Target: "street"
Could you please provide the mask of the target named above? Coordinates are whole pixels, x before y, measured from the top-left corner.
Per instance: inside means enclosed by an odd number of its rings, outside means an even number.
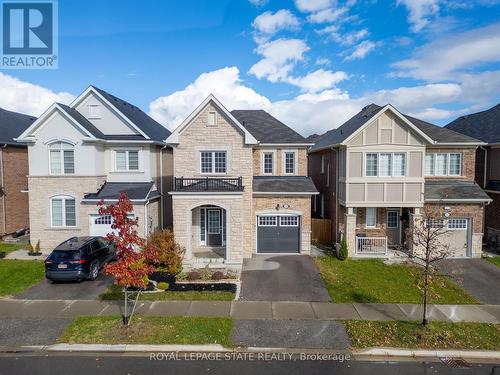
[[[193,360],[177,359],[163,355],[163,360],[150,360],[150,354],[143,354],[122,356],[118,354],[108,355],[83,354],[77,355],[72,353],[64,354],[43,354],[37,353],[0,355],[0,375],[22,375],[69,374],[73,375],[104,374],[108,375],[115,374],[197,374],[209,373],[234,375],[257,374],[284,374],[288,375],[301,374],[343,374],[368,375],[379,374],[390,375],[403,374],[408,375],[419,374],[479,374],[500,375],[500,365],[486,364],[470,364],[471,368],[461,369],[451,368],[440,362],[433,362],[429,363],[413,361],[399,362],[346,361],[341,363],[337,361],[317,361],[285,360],[278,359],[269,361],[255,360]]]

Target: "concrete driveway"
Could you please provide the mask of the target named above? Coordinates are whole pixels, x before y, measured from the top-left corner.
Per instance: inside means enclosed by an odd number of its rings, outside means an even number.
[[[108,287],[112,284],[112,278],[101,274],[96,280],[92,281],[87,280],[79,283],[77,282],[68,282],[54,283],[46,279],[31,287],[21,294],[15,297],[18,299],[31,299],[36,300],[40,299],[49,300],[97,300],[99,295],[105,292]]]
[[[246,259],[243,264],[241,279],[241,285],[240,300],[257,301],[295,301],[318,302],[330,302],[331,300],[327,290],[321,278],[318,270],[311,256],[293,255],[274,256],[264,255],[255,255],[250,259]]]
[[[438,267],[439,271],[445,275],[451,276],[455,282],[471,295],[475,297],[485,304],[500,304],[500,290],[498,287],[500,284],[500,267],[490,263],[482,259],[446,259],[439,262]]]

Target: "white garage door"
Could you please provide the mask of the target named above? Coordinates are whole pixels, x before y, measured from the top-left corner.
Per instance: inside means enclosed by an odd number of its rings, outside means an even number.
[[[470,257],[471,255],[470,220],[465,218],[450,218],[447,222],[447,226],[448,232],[446,240],[449,244],[450,248],[451,256],[456,257]]]
[[[100,236],[105,237],[109,233],[113,232],[117,232],[111,228],[112,220],[111,215],[90,215],[90,235],[95,236]]]

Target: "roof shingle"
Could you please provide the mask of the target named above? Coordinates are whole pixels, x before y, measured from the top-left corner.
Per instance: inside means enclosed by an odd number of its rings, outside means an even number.
[[[484,111],[462,116],[449,123],[446,128],[481,140],[488,143],[500,143],[500,103],[495,106]]]
[[[134,200],[141,200],[152,199],[160,195],[155,191],[151,191],[154,182],[107,182],[95,193],[89,193],[84,195],[84,200],[117,200],[121,193],[127,193],[129,199]]]
[[[278,192],[283,193],[303,193],[314,194],[318,192],[311,178],[303,176],[255,176],[253,179],[253,191],[263,193],[274,193]]]
[[[472,181],[461,181],[439,180],[429,180],[425,182],[425,194],[424,196],[426,201],[451,200],[456,200],[465,201],[470,200],[475,201],[479,200],[488,201],[492,199],[475,183]]]
[[[21,145],[13,139],[20,136],[36,119],[36,117],[31,116],[7,110],[0,108],[0,144]]]

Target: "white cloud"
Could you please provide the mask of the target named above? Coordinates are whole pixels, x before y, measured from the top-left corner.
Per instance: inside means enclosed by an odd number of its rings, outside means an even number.
[[[399,70],[394,75],[405,76],[432,81],[440,81],[456,77],[459,72],[489,63],[500,61],[500,22],[486,27],[472,30],[451,36],[429,43],[418,49],[410,59],[400,61],[392,65]]]
[[[431,19],[439,14],[440,7],[439,6],[439,0],[397,0],[397,5],[404,5],[407,9],[409,13],[408,17],[408,21],[411,25],[410,29],[414,32],[418,32],[425,28],[430,23]]]
[[[379,44],[375,42],[369,40],[365,40],[357,45],[352,52],[352,53],[344,58],[344,61],[349,61],[358,59],[362,59],[364,58],[376,48],[377,48]]]
[[[340,7],[338,8],[329,8],[321,10],[312,14],[307,17],[308,21],[312,23],[318,23],[333,22],[337,21],[348,12],[348,7]]]
[[[325,57],[318,57],[315,62],[316,65],[329,65],[331,64],[331,60]]]
[[[345,46],[350,46],[358,42],[364,38],[369,35],[369,31],[366,28],[348,33],[343,34],[339,31],[340,27],[337,25],[330,25],[321,29],[317,30],[317,33],[321,35],[326,35],[333,40],[338,43]]]
[[[287,82],[301,88],[303,91],[312,92],[316,92],[321,91],[325,89],[330,88],[340,82],[347,79],[348,77],[346,73],[342,71],[333,72],[328,70],[319,69],[306,75],[302,77],[289,77],[285,80]]]
[[[297,28],[300,23],[297,17],[294,16],[290,11],[285,9],[282,9],[274,13],[270,11],[265,12],[255,18],[252,25],[258,32],[267,34],[272,35],[281,30],[293,30]]]
[[[26,82],[6,74],[0,72],[0,107],[9,110],[32,115],[38,116],[46,110],[54,102],[60,102],[64,104],[69,104],[76,96],[66,92],[61,92],[57,93],[41,86]]]
[[[268,2],[268,0],[249,0],[249,2],[253,5],[257,7],[261,7],[267,4]]]
[[[295,0],[295,4],[298,9],[303,12],[314,12],[330,7],[334,1],[330,0]]]

